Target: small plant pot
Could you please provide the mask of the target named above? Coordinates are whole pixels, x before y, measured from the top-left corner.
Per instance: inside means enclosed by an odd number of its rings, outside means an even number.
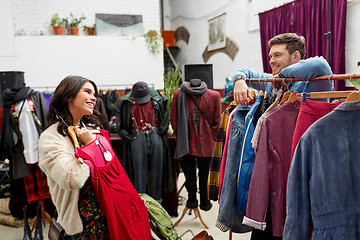
[[[89,35],[96,35],[96,30],[95,28],[92,33],[92,30],[89,26],[87,29],[88,36]]]
[[[78,35],[79,29],[78,27],[72,27],[70,28],[71,32],[71,35]]]
[[[62,35],[63,33],[63,26],[53,26],[54,31],[55,35]]]

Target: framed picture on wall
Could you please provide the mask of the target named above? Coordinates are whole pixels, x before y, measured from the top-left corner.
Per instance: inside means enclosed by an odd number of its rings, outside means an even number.
[[[209,20],[208,19],[209,37],[208,51],[216,50],[218,49],[225,48],[226,46],[226,26],[225,22],[226,18],[226,13],[224,13],[220,15]]]

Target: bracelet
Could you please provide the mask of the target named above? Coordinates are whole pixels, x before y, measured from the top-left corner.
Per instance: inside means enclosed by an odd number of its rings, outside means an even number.
[[[240,80],[244,80],[245,82],[245,78],[242,76],[238,78],[237,77],[234,81],[234,85],[236,82],[236,81]]]

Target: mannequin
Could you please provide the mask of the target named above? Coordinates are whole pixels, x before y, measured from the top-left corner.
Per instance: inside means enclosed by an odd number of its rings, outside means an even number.
[[[196,209],[199,205],[196,195],[197,191],[197,185],[196,168],[199,169],[200,209],[206,211],[210,210],[212,206],[207,195],[207,181],[213,147],[220,122],[221,109],[220,102],[220,94],[216,91],[207,89],[207,84],[199,79],[191,79],[190,82],[184,82],[180,89],[177,89],[174,93],[170,120],[174,129],[174,133],[177,139],[177,144],[175,154],[175,159],[181,159],[180,163],[185,176],[185,186],[188,192],[188,197],[186,207],[190,209]]]
[[[147,193],[159,202],[162,202],[161,193],[163,181],[163,170],[168,170],[163,168],[167,162],[167,154],[164,154],[164,149],[166,153],[165,141],[164,138],[167,137],[167,130],[169,123],[166,97],[154,90],[149,88],[145,82],[139,81],[133,85],[132,90],[127,94],[118,100],[115,104],[117,127],[119,135],[123,139],[124,155],[124,167],[128,174],[136,190],[140,193]]]

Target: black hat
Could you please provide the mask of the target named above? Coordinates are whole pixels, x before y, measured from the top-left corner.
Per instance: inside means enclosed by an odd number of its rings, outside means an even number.
[[[136,103],[139,104],[143,104],[149,101],[150,101],[150,91],[148,86],[145,82],[139,81],[133,85],[132,92],[132,94]]]

